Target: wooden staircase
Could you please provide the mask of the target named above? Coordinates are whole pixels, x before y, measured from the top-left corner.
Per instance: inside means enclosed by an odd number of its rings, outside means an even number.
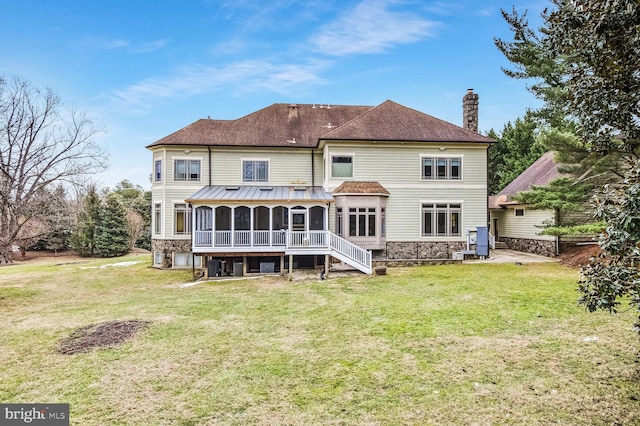
[[[372,274],[372,268],[371,253],[368,251],[346,240],[331,232],[329,232],[329,236],[331,255],[336,258],[367,274]]]

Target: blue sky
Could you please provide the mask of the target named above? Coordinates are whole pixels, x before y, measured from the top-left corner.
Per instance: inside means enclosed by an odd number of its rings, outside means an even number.
[[[493,37],[512,39],[499,9],[511,10],[515,1],[327,0],[217,0],[147,1],[125,0],[94,1],[82,0],[0,0],[0,74],[21,76],[37,87],[52,87],[67,104],[87,112],[103,132],[97,138],[110,154],[108,172],[97,177],[100,183],[111,187],[124,178],[150,189],[151,156],[144,146],[201,118],[234,119],[277,102],[376,105],[388,99],[459,125],[462,120],[461,98],[469,87],[480,95],[480,129],[483,134],[491,128],[500,131],[506,123],[524,115],[526,108],[538,105],[523,82],[505,77],[500,67],[509,65],[494,45]],[[548,1],[517,0],[516,9],[529,11],[529,20],[536,25]]]

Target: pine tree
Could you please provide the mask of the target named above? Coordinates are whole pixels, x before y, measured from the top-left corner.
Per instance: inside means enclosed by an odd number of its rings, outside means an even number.
[[[71,238],[71,247],[82,256],[94,256],[96,252],[96,231],[97,227],[100,222],[100,212],[102,203],[98,194],[95,186],[90,186],[84,199],[83,208],[78,215],[77,224],[77,228]]]
[[[640,55],[640,0],[551,0],[554,8],[543,14],[543,25],[537,33],[529,27],[524,15],[503,13],[514,33],[514,41],[510,43],[497,41],[498,46],[518,70],[510,72],[517,78],[534,78],[537,82],[533,92],[543,100],[552,127],[563,136],[566,149],[559,150],[569,157],[576,146],[590,163],[590,167],[607,166],[611,176],[620,176],[622,180],[613,179],[601,189],[596,200],[596,217],[606,223],[606,229],[599,242],[604,254],[581,270],[579,289],[581,295],[580,302],[591,311],[599,309],[615,311],[624,297],[640,311],[640,272],[637,266],[640,262],[640,148],[640,76],[638,59]],[[563,122],[571,122],[571,128],[559,125]],[[566,137],[567,129],[576,137]],[[640,332],[640,320],[636,325]]]
[[[517,118],[514,123],[508,122],[499,136],[492,130],[488,135],[498,142],[489,149],[489,193],[494,195],[498,193],[532,164],[546,152],[545,148],[538,140],[537,124],[533,120],[528,112],[523,119]]]
[[[124,255],[129,251],[129,236],[127,231],[126,210],[122,204],[114,194],[110,194],[106,199],[100,216],[100,220],[96,228],[95,239],[95,244],[96,254],[100,257],[112,257]]]

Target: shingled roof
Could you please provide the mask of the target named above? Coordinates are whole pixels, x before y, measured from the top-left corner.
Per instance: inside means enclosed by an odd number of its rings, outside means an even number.
[[[508,204],[518,204],[515,202],[510,201],[510,197],[520,192],[530,190],[534,186],[545,186],[553,180],[568,175],[560,173],[558,169],[558,165],[555,161],[555,154],[552,150],[542,156],[537,160],[508,185],[496,196],[489,197],[489,208],[499,208]]]
[[[378,182],[367,182],[345,181],[334,190],[333,193],[335,195],[351,195],[355,194],[372,195],[381,195],[386,196],[390,195],[389,191],[385,188]]]
[[[493,143],[492,139],[388,100],[376,107],[364,106],[277,103],[235,120],[223,120],[201,119],[151,144],[147,148],[165,145],[242,146],[283,147],[297,147],[306,148],[317,147],[321,140],[363,140],[396,141],[474,142]]]

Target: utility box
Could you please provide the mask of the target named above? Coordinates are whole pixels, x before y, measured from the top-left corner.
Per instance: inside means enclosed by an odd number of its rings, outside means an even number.
[[[275,269],[275,263],[273,262],[261,262],[260,265],[260,273],[274,273]]]
[[[464,253],[462,252],[453,252],[452,255],[452,259],[455,260],[464,260]]]
[[[243,276],[243,262],[241,261],[235,261],[233,264],[233,275],[236,276]]]
[[[485,226],[482,227],[477,227],[477,239],[476,252],[477,256],[482,257],[489,257],[489,247],[488,228]]]

